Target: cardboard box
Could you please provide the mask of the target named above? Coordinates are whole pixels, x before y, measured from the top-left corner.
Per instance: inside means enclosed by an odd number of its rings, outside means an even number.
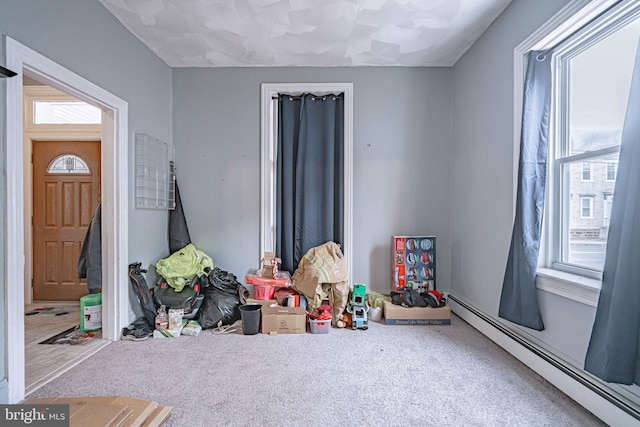
[[[390,300],[384,300],[384,310],[385,324],[390,325],[449,325],[451,316],[450,306],[446,305],[438,308],[430,307],[405,307],[393,304]]]
[[[396,291],[402,287],[406,287],[415,289],[419,292],[423,292],[436,289],[436,262],[435,258],[436,246],[436,236],[392,236],[392,243],[393,248],[392,255],[392,291]]]
[[[275,252],[265,252],[264,256],[261,261],[262,265],[262,277],[267,278],[275,278],[278,271],[278,265],[282,262],[280,258],[275,257]]]
[[[247,298],[246,303],[247,305],[252,304],[259,304],[263,306],[261,307],[268,307],[274,305],[278,305],[277,300],[274,299],[270,300],[261,300],[253,298]]]
[[[70,426],[97,427],[111,426],[146,427],[157,427],[163,425],[171,413],[172,407],[160,405],[156,402],[133,398],[125,396],[102,396],[98,397],[63,397],[28,399],[20,402],[24,404],[69,404]]]
[[[267,307],[263,306],[261,310],[262,312],[262,333],[267,334],[301,334],[306,333],[306,313],[304,307],[283,307],[279,306],[273,307],[269,306]]]

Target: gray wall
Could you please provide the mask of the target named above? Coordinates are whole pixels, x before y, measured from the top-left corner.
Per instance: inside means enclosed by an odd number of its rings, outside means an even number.
[[[171,143],[171,69],[151,52],[119,23],[97,0],[32,0],[4,1],[0,3],[0,34],[7,35],[128,102],[130,141],[129,158],[133,159],[133,132],[144,132]],[[121,262],[141,261],[145,265],[149,265],[168,252],[166,236],[167,218],[166,212],[134,210],[133,170],[130,166],[130,205],[129,222],[130,230],[129,247],[130,259]],[[4,98],[0,105],[1,143],[5,144],[4,119]],[[0,350],[5,344],[4,326],[0,330]],[[6,402],[6,392],[0,385],[0,402]],[[0,286],[0,296],[4,302],[4,282]],[[0,367],[4,368],[4,350],[0,357]],[[5,199],[4,181],[1,190],[3,204]],[[14,282],[11,286],[23,286]],[[119,285],[129,287],[128,282]],[[4,97],[4,83],[1,95]]]
[[[515,0],[453,68],[453,129],[452,254],[452,291],[489,313],[497,316],[500,295],[513,224],[514,186],[513,103],[513,49],[566,4],[568,0],[549,0],[545,1]],[[539,290],[539,299],[546,330],[540,333],[530,330],[526,330],[571,361],[582,363],[586,349],[595,312],[595,308]]]
[[[216,69],[174,69],[174,138],[176,149],[177,176],[193,243],[212,257],[214,264],[243,278],[248,268],[259,266],[260,110],[260,83],[333,82],[353,82],[354,103],[353,184],[354,239],[353,280],[367,284],[369,290],[389,292],[391,277],[391,235],[433,233],[438,236],[438,286],[443,289],[449,288],[450,278],[451,70],[447,68],[220,68]]]

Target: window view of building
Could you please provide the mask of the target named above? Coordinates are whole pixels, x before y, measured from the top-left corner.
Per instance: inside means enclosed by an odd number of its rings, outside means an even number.
[[[602,271],[605,256],[611,206],[613,200],[620,144],[633,68],[640,32],[640,18],[626,23],[609,23],[594,31],[566,42],[556,50],[556,61],[554,91],[556,102],[554,110],[555,126],[552,136],[550,155],[553,161],[551,165],[553,210],[547,213],[552,217],[554,234],[550,242],[554,268],[597,273]]]

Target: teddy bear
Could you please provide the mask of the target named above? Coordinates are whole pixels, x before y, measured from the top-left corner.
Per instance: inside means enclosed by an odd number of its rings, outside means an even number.
[[[352,318],[350,313],[345,312],[341,315],[340,320],[337,321],[336,326],[339,328],[351,327],[352,323]]]

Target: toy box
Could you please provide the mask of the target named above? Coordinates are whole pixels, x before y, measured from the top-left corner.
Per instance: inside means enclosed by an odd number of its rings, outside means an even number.
[[[313,334],[329,334],[331,327],[331,320],[329,319],[327,320],[313,319],[309,318],[310,332]]]
[[[392,254],[393,258],[392,263],[392,291],[395,291],[402,287],[414,288],[419,292],[423,292],[436,289],[436,236],[392,236],[392,243],[393,247]]]
[[[448,305],[441,307],[405,307],[393,304],[390,300],[384,300],[384,310],[385,324],[390,325],[450,325],[451,313]]]

